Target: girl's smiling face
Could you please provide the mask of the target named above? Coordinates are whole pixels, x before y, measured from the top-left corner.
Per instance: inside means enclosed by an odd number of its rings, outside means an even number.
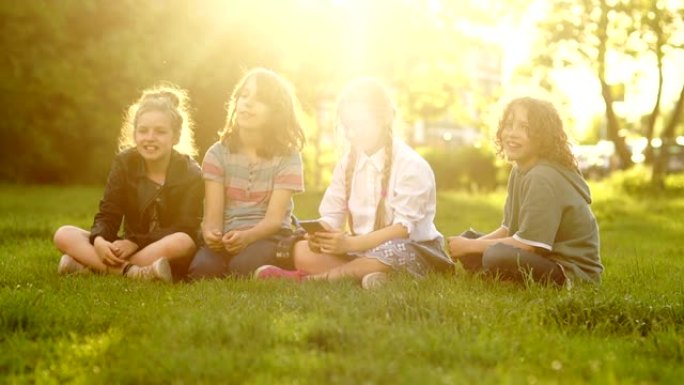
[[[240,137],[243,143],[258,143],[262,138],[262,128],[269,122],[270,114],[270,107],[259,98],[255,76],[248,78],[238,96],[236,107],[236,121],[239,128]]]
[[[154,162],[163,161],[169,158],[174,145],[178,142],[179,136],[172,128],[171,118],[168,113],[158,110],[150,110],[143,113],[138,117],[134,131],[134,139],[137,150],[146,162]]]
[[[390,126],[391,122],[384,122],[379,119],[376,113],[364,103],[356,102],[351,102],[342,106],[340,110],[340,121],[341,125],[344,130],[345,136],[352,146],[352,147],[365,152],[370,155],[382,147],[384,143],[383,136],[387,130],[386,126]]]

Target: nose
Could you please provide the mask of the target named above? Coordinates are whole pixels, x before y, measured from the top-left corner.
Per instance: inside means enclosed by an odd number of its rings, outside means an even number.
[[[521,126],[516,124],[510,124],[512,125],[505,126],[504,129],[504,134],[509,137],[517,137],[521,134],[521,130],[522,130]]]
[[[342,128],[346,138],[350,141],[353,141],[356,136],[356,130],[352,127],[343,126]]]
[[[240,99],[244,107],[249,108],[252,106],[253,102],[253,98],[250,96],[248,97],[243,97]]]

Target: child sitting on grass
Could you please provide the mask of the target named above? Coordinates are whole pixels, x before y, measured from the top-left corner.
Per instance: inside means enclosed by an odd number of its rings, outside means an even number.
[[[183,275],[196,249],[195,239],[201,218],[203,190],[201,171],[198,164],[189,156],[195,153],[191,123],[186,104],[186,93],[179,88],[168,86],[145,90],[139,100],[129,108],[121,131],[120,146],[121,150],[114,160],[92,228],[88,231],[72,226],[61,226],[54,235],[55,245],[63,254],[58,266],[58,274],[82,273],[91,271],[116,274],[135,279],[171,281],[173,272],[178,277]],[[123,235],[118,234],[123,220]]]
[[[392,270],[406,271],[416,276],[422,276],[430,271],[451,270],[454,264],[443,251],[444,241],[433,222],[436,210],[436,192],[434,175],[428,163],[412,149],[393,135],[396,111],[387,91],[377,80],[362,78],[353,82],[343,91],[338,104],[340,124],[351,147],[335,168],[331,184],[327,189],[320,205],[321,223],[327,231],[319,231],[305,241],[298,242],[294,249],[295,271],[284,270],[274,266],[264,266],[255,273],[258,278],[273,278],[322,280],[359,279],[365,289],[380,285]],[[350,233],[344,230],[346,220]]]
[[[502,224],[498,229],[486,235],[479,234],[471,230],[449,239],[449,250],[453,258],[460,261],[466,270],[472,272],[482,271],[510,280],[523,281],[530,277],[535,281],[570,285],[572,279],[599,283],[603,269],[599,254],[599,233],[596,220],[590,208],[591,198],[589,187],[580,173],[558,113],[551,103],[528,97],[513,100],[508,104],[500,121],[495,140],[499,151],[515,164],[510,174]]]

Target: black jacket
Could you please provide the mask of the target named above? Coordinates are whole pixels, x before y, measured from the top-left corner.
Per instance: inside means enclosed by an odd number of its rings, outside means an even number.
[[[101,236],[106,240],[111,242],[119,238],[118,234],[123,218],[124,226],[123,237],[137,244],[140,249],[172,233],[181,232],[188,234],[196,242],[202,214],[204,187],[201,170],[197,163],[189,157],[173,150],[163,187],[146,178],[144,160],[134,148],[122,152],[116,156],[109,174],[104,193],[90,233],[91,244],[97,236]]]

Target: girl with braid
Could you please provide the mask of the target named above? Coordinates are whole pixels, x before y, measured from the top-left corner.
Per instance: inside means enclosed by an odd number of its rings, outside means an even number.
[[[436,192],[434,174],[427,162],[406,144],[393,137],[393,125],[395,121],[395,109],[386,89],[375,79],[361,78],[348,85],[342,93],[338,105],[339,123],[352,147],[335,168],[331,184],[327,189],[320,205],[321,223],[327,231],[319,232],[294,245],[294,262],[297,270],[290,271],[271,266],[263,266],[254,274],[259,278],[286,278],[296,280],[335,280],[343,278],[360,279],[365,289],[381,284],[391,270],[404,270],[415,276],[421,276],[432,270],[449,270],[454,264],[443,251],[444,240],[433,223],[436,210]],[[345,233],[345,221],[349,231]]]

